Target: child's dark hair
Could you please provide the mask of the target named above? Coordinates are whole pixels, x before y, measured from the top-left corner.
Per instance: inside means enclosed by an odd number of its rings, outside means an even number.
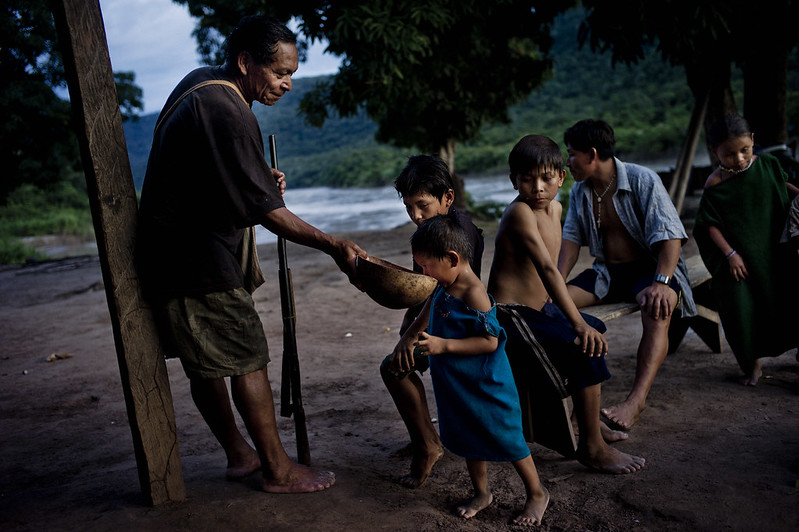
[[[563,155],[558,145],[550,138],[539,135],[527,135],[517,142],[509,154],[508,161],[511,175],[522,175],[531,173],[535,171],[549,171],[554,170],[558,172],[563,171]]]
[[[240,53],[245,51],[249,53],[257,64],[267,66],[272,64],[280,42],[285,42],[296,45],[296,35],[286,26],[278,20],[268,16],[258,15],[243,17],[232,31],[225,44],[226,58],[226,63],[229,69],[235,67]]]
[[[415,195],[421,193],[427,193],[440,200],[448,190],[455,190],[447,164],[439,157],[435,155],[416,155],[409,157],[406,165],[394,182],[394,186],[400,198]]]
[[[729,139],[744,136],[749,136],[753,133],[748,123],[742,116],[735,114],[727,114],[712,124],[708,131],[708,141],[712,149],[716,149],[720,144]]]
[[[466,232],[459,222],[456,216],[451,213],[444,215],[437,215],[426,220],[420,225],[411,237],[411,244],[412,252],[427,255],[439,259],[444,258],[448,251],[455,251],[466,263],[471,263],[473,251],[471,244]]]
[[[596,148],[599,159],[604,161],[614,156],[615,136],[613,129],[607,122],[601,120],[585,119],[576,123],[564,132],[564,143],[574,149],[583,152],[588,152],[592,148]]]

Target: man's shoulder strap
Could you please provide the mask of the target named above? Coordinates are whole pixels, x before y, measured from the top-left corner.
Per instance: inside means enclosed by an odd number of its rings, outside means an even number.
[[[161,117],[156,124],[154,131],[154,136],[160,127],[168,118],[185,98],[194,91],[206,86],[213,85],[222,85],[231,88],[247,105],[247,102],[243,95],[235,84],[226,80],[206,80],[191,87],[182,94],[169,108]]]

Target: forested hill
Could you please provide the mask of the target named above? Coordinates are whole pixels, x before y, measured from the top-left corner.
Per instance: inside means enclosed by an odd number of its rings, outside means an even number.
[[[593,54],[587,47],[579,50],[576,34],[583,13],[578,8],[560,17],[553,29],[555,39],[552,52],[555,66],[552,78],[525,101],[509,110],[511,123],[484,127],[480,139],[457,147],[456,170],[462,174],[504,172],[508,151],[520,137],[529,133],[547,134],[560,143],[564,130],[578,120],[589,117],[605,119],[616,128],[619,150],[628,156],[649,157],[675,153],[681,144],[693,102],[682,69],[666,65],[654,51],[638,65],[631,68],[622,65],[612,66],[609,57]],[[307,126],[297,113],[300,100],[319,78],[299,78],[294,80],[294,89],[273,107],[254,106],[265,138],[270,134],[277,135],[280,168],[289,175],[293,186],[329,185],[334,186],[365,186],[391,182],[413,149],[399,149],[378,145],[373,138],[376,126],[364,116],[342,119],[335,117],[328,119],[322,129]],[[124,125],[136,186],[140,188],[144,174],[156,113]]]

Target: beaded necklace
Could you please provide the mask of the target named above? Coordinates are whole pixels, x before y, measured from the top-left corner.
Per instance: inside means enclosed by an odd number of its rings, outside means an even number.
[[[592,186],[592,190],[596,198],[597,202],[597,208],[596,225],[598,231],[601,225],[601,204],[602,200],[614,183],[615,179],[615,176],[611,178],[611,179],[604,191],[600,195]]]

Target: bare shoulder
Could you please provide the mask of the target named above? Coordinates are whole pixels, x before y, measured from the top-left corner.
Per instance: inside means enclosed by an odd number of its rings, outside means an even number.
[[[502,218],[502,224],[505,230],[517,233],[524,233],[536,227],[535,221],[537,218],[537,213],[524,202],[517,201],[511,203],[506,209]]]
[[[462,295],[462,299],[469,307],[482,312],[488,312],[491,308],[491,301],[486,290],[484,285],[478,279],[478,283],[470,283]]]
[[[707,179],[705,183],[703,188],[708,189],[712,187],[721,183],[721,173],[719,168],[716,168]]]

